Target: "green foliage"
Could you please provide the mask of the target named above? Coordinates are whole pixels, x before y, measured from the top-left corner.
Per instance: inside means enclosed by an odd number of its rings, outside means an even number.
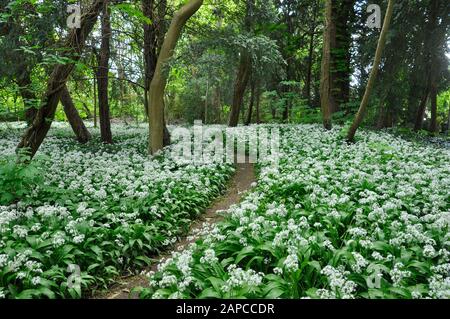
[[[36,160],[30,163],[30,157],[24,152],[12,157],[0,160],[0,205],[8,205],[16,201],[24,198],[32,193],[36,186],[42,183],[42,171],[39,160]]]

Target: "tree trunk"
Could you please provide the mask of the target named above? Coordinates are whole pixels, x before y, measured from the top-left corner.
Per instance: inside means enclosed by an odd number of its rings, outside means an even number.
[[[83,108],[85,111],[88,119],[92,119],[93,116],[91,111],[86,103],[87,102],[82,102]]]
[[[154,154],[163,148],[164,144],[164,136],[166,130],[164,120],[164,95],[167,82],[167,76],[164,71],[163,68],[166,62],[173,56],[175,48],[183,28],[190,17],[197,12],[203,3],[203,0],[190,0],[178,11],[175,13],[161,48],[153,78],[150,85],[149,96],[150,109],[149,112],[149,125],[150,129],[149,146],[149,154]]]
[[[241,56],[238,71],[235,82],[233,100],[230,113],[229,124],[230,127],[237,127],[239,120],[239,116],[242,106],[245,93],[248,83],[250,77],[251,67],[251,58],[249,53],[244,50],[241,52]]]
[[[155,0],[142,0],[142,7],[144,15],[151,20],[151,24],[144,23],[144,65],[145,71],[144,92],[145,96],[144,100],[145,114],[149,121],[150,100],[149,99],[150,85],[154,75],[158,60],[158,55],[161,49],[164,40],[165,30],[165,22],[164,20],[166,12],[166,0],[160,0],[158,4],[158,10],[156,10]],[[170,134],[167,128],[165,119],[164,121],[163,138],[163,145],[166,146],[170,145]]]
[[[309,106],[311,106],[311,90],[312,74],[312,70],[314,58],[314,44],[316,28],[317,10],[318,5],[317,1],[314,2],[313,15],[313,20],[310,31],[310,38],[309,49],[308,58],[307,77],[305,85],[306,97]]]
[[[437,88],[434,82],[433,84],[430,92],[431,112],[431,116],[430,129],[429,127],[430,132],[434,133],[438,131],[437,118]]]
[[[259,124],[261,123],[260,107],[261,97],[261,87],[258,82],[256,93],[256,123]]]
[[[236,127],[239,121],[239,117],[242,107],[246,89],[250,78],[252,67],[252,61],[250,52],[246,49],[242,49],[240,56],[240,60],[237,74],[234,86],[234,91],[229,120],[229,127]],[[252,17],[254,4],[254,0],[246,0],[246,14],[244,24],[244,29],[249,32],[251,31],[252,21]]]
[[[438,68],[438,58],[436,55],[435,51],[438,47],[437,32],[439,9],[439,0],[431,0],[429,7],[429,20],[426,29],[426,36],[424,46],[425,72],[426,84],[425,91],[418,109],[415,123],[414,130],[418,131],[422,129],[428,99],[433,99],[434,90],[435,90]]]
[[[209,78],[207,81],[205,96],[205,100],[204,113],[204,123],[207,124],[208,124],[208,102],[209,84]]]
[[[323,39],[323,53],[321,69],[321,79],[320,83],[321,106],[323,118],[323,124],[325,129],[329,130],[332,128],[331,117],[332,108],[331,93],[331,77],[330,66],[331,50],[331,42],[332,30],[331,26],[332,22],[332,0],[326,0],[325,17],[325,23]]]
[[[91,139],[91,135],[87,129],[76,108],[73,102],[69,92],[66,85],[64,86],[61,94],[61,102],[63,106],[65,114],[77,138],[80,143],[87,143]]]
[[[147,18],[151,20],[151,23],[144,23],[143,27],[144,31],[144,71],[145,75],[144,88],[144,92],[146,96],[144,100],[146,111],[146,116],[148,117],[149,106],[148,99],[148,94],[150,86],[151,80],[152,80],[157,61],[157,45],[156,26],[157,24],[155,20],[154,9],[154,0],[142,0],[142,7],[143,13]]]
[[[446,102],[446,107],[447,105],[449,109],[448,113],[447,126],[447,135],[450,135],[450,103]]]
[[[385,128],[386,118],[387,117],[386,113],[385,102],[384,98],[381,98],[378,110],[378,116],[376,128],[378,129],[382,129]]]
[[[356,0],[333,1],[333,30],[331,52],[332,69],[331,84],[331,91],[333,103],[333,112],[336,112],[340,110],[342,104],[348,103],[350,92],[351,56],[350,50],[352,41],[351,33],[349,25],[349,20],[354,15],[353,8]]]
[[[251,94],[249,107],[247,117],[245,123],[246,126],[248,126],[251,124],[253,112],[253,106],[254,108],[256,89],[255,81],[254,79],[251,83]]]
[[[110,120],[110,110],[108,93],[109,77],[110,42],[111,35],[112,33],[110,20],[109,1],[105,1],[103,9],[101,23],[102,37],[100,53],[98,56],[98,67],[97,71],[98,87],[99,116],[100,120],[100,127],[101,139],[104,144],[112,144],[112,136]]]
[[[381,61],[382,55],[386,42],[386,38],[389,28],[393,12],[394,0],[389,0],[387,10],[382,29],[378,43],[373,66],[371,71],[364,95],[358,112],[353,123],[348,132],[347,137],[347,142],[353,142],[357,130],[361,124],[364,118],[367,108],[371,92],[375,82],[378,73],[379,67]]]
[[[57,64],[49,78],[46,91],[43,98],[43,102],[35,117],[31,126],[27,129],[18,146],[18,149],[27,149],[32,158],[39,148],[42,142],[46,136],[53,120],[57,106],[59,103],[62,91],[67,80],[73,69],[75,64],[80,58],[83,51],[86,39],[92,30],[99,14],[103,7],[105,0],[95,0],[82,17],[81,28],[72,30],[69,34],[61,52],[61,57],[70,59],[73,63]]]
[[[425,93],[420,103],[418,110],[414,127],[414,130],[417,131],[421,130],[425,114],[427,104],[430,94],[430,90],[427,88]]]
[[[97,72],[94,67],[93,87],[93,93],[94,97],[93,101],[94,105],[94,128],[97,128],[97,103],[98,99],[97,98]]]

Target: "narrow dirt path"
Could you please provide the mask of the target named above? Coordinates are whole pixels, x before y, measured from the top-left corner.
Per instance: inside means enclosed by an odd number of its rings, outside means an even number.
[[[182,239],[169,251],[160,255],[153,259],[154,263],[147,271],[155,271],[160,263],[171,255],[172,251],[177,251],[181,250],[189,244],[197,239],[192,239],[192,235],[197,233],[199,229],[201,229],[205,223],[210,224],[214,224],[218,222],[223,218],[217,212],[229,209],[233,205],[239,203],[246,192],[256,180],[253,164],[245,163],[243,164],[236,164],[236,172],[230,181],[225,194],[218,198],[206,212],[193,222],[187,235]],[[145,275],[135,275],[126,277],[120,278],[116,284],[106,293],[101,293],[94,295],[94,299],[136,299],[139,297],[135,294],[130,294],[131,290],[136,287],[146,287],[149,281]]]

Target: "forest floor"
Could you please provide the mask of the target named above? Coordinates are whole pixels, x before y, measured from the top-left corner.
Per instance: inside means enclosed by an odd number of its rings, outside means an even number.
[[[249,163],[236,164],[236,172],[230,181],[225,194],[216,199],[203,215],[193,222],[188,233],[176,243],[172,251],[181,251],[190,244],[194,242],[198,239],[198,234],[205,225],[211,225],[215,224],[223,219],[221,212],[227,210],[232,206],[240,203],[245,194],[256,180],[254,165]],[[172,252],[168,251],[160,255],[152,258],[154,264],[138,275],[133,275],[119,278],[116,283],[109,291],[96,293],[92,299],[139,299],[138,292],[132,290],[135,288],[148,286],[149,278],[144,274],[147,272],[156,272],[160,264],[167,258],[171,256]]]
[[[93,140],[84,146],[76,142],[68,124],[56,123],[32,164],[24,168],[17,165],[15,150],[22,123],[0,129],[0,187],[4,193],[14,196],[19,188],[24,194],[19,202],[0,204],[0,298],[110,298],[174,299],[345,298],[450,298],[450,253],[449,249],[450,205],[450,149],[426,140],[380,131],[360,130],[356,143],[349,145],[343,141],[342,126],[325,132],[321,125],[262,125],[266,129],[279,129],[281,141],[278,151],[259,158],[256,170],[252,164],[234,165],[225,162],[188,164],[176,162],[177,143],[166,149],[159,157],[147,158],[147,127],[114,126],[115,144],[103,145],[94,129]],[[232,129],[239,143],[255,134],[245,126]],[[16,176],[24,176],[19,185]]]

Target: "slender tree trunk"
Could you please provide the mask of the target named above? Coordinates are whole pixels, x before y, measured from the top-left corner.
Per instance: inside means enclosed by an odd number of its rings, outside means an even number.
[[[381,60],[386,41],[386,37],[388,32],[393,12],[394,0],[389,0],[387,10],[382,29],[378,43],[377,49],[375,54],[375,58],[366,88],[365,93],[360,106],[358,113],[357,113],[353,123],[348,132],[347,137],[347,141],[353,142],[357,130],[361,124],[364,118],[367,108],[371,92],[375,82],[378,73],[379,67]]]
[[[323,39],[323,53],[321,69],[321,76],[320,87],[321,95],[321,106],[323,118],[323,124],[325,129],[330,130],[332,127],[331,118],[332,106],[333,104],[331,100],[331,73],[330,69],[331,49],[331,45],[332,27],[331,29],[332,21],[332,0],[326,0],[325,17],[325,25]]]
[[[209,85],[209,78],[207,81],[205,96],[205,101],[204,114],[204,123],[207,124],[208,124],[208,101]]]
[[[251,67],[251,58],[249,53],[244,50],[242,50],[238,71],[235,82],[233,100],[230,113],[229,124],[230,127],[237,127],[239,120],[239,115],[241,111],[245,93],[248,83],[250,77]]]
[[[385,128],[386,119],[386,115],[385,102],[384,98],[381,98],[379,106],[377,125],[376,124],[377,129],[381,129]]]
[[[426,36],[424,44],[425,73],[426,81],[424,94],[418,109],[415,122],[414,130],[417,131],[421,130],[423,125],[428,99],[433,99],[434,89],[438,70],[437,63],[438,65],[437,57],[434,50],[437,50],[438,43],[437,42],[437,29],[439,10],[439,0],[431,0],[428,10],[429,20],[426,27]]]
[[[94,108],[94,128],[97,128],[97,101],[98,103],[97,94],[97,67],[95,66],[97,62],[97,59],[95,50],[94,48],[92,54],[92,58],[93,70],[92,68],[93,74],[93,92],[94,100],[93,98]]]
[[[148,101],[148,94],[150,87],[151,80],[152,80],[157,61],[157,45],[156,26],[157,24],[155,20],[154,9],[154,0],[142,0],[142,7],[143,13],[152,23],[144,23],[143,27],[144,31],[144,70],[145,76],[144,87],[145,95],[147,96],[144,101],[146,109],[146,115],[148,118],[148,112],[149,108]]]
[[[247,117],[245,123],[246,126],[248,126],[251,124],[253,112],[253,108],[255,103],[255,99],[256,89],[255,81],[254,79],[251,83],[251,94],[249,107]]]
[[[240,115],[244,99],[246,89],[250,78],[252,67],[252,61],[250,51],[249,53],[247,49],[243,49],[240,56],[240,60],[237,74],[234,86],[234,91],[229,120],[229,127],[236,127],[239,122],[239,115]],[[244,29],[249,32],[251,31],[252,23],[252,17],[254,4],[254,0],[246,0],[246,15],[244,23]]]
[[[94,77],[94,127],[96,128],[98,127],[97,122],[97,89],[97,85],[96,74]]]
[[[256,123],[259,124],[261,123],[260,104],[261,100],[261,87],[259,83],[258,83],[256,91]]]
[[[439,30],[439,25],[438,21],[439,15],[439,9],[441,6],[441,0],[433,0],[431,4],[431,13],[430,22],[432,26],[431,43],[431,64],[430,87],[431,116],[430,132],[438,132],[437,111],[438,82],[440,70],[439,52],[439,48],[445,44],[446,38],[446,33]],[[446,22],[442,22],[443,24]],[[447,12],[448,15],[448,9]]]
[[[306,95],[309,107],[311,104],[311,90],[312,74],[312,70],[314,58],[314,45],[316,28],[317,10],[318,5],[317,1],[314,2],[313,15],[313,20],[310,31],[310,40],[309,47],[308,60],[307,77],[305,85]]]
[[[426,90],[426,91],[421,100],[418,110],[414,127],[414,130],[417,131],[421,130],[425,114],[427,103],[430,95],[430,91],[428,87]]]
[[[87,118],[90,119],[92,119],[93,116],[91,111],[90,110],[88,106],[85,102],[82,102],[83,108],[85,110]]]
[[[429,127],[430,132],[434,133],[438,131],[437,116],[437,88],[434,82],[433,84],[430,92],[431,112],[431,116],[430,129]]]
[[[220,123],[221,123],[222,120],[221,116],[222,112],[221,105],[220,88],[216,85],[215,88],[215,105],[216,111],[218,115],[217,118],[217,122]]]
[[[350,18],[354,15],[353,9],[356,0],[343,0],[339,1],[333,1],[333,29],[331,53],[332,69],[331,92],[334,105],[333,113],[340,110],[342,104],[348,103],[350,92],[351,55],[350,50],[352,41],[349,23]]]
[[[95,0],[82,17],[81,28],[72,30],[69,34],[65,44],[61,53],[61,57],[70,59],[73,63],[57,64],[49,78],[46,91],[43,98],[43,102],[34,119],[32,124],[25,132],[18,146],[18,149],[27,149],[32,158],[39,148],[42,142],[46,136],[53,120],[57,106],[59,103],[62,91],[67,80],[73,69],[75,64],[80,58],[84,48],[86,39],[92,30],[99,14],[102,9],[105,0]]]
[[[101,139],[103,143],[110,144],[112,143],[112,136],[110,120],[110,110],[108,93],[109,79],[110,42],[112,32],[111,27],[109,5],[109,1],[105,1],[103,9],[101,23],[102,33],[102,37],[100,53],[98,57],[98,67],[97,71],[98,87],[99,116],[100,120],[100,127]]]
[[[166,62],[173,56],[175,48],[183,28],[190,17],[197,12],[203,3],[203,0],[190,0],[178,11],[175,13],[161,48],[154,74],[150,87],[149,96],[150,109],[149,112],[149,125],[150,129],[149,146],[149,153],[154,154],[161,150],[164,145],[164,133],[165,129],[164,116],[164,95],[167,82],[167,76],[164,71],[163,68]]]
[[[91,135],[85,126],[83,121],[79,115],[78,111],[75,106],[66,85],[64,87],[61,96],[61,102],[63,106],[65,114],[77,138],[80,143],[87,143],[91,139]]]
[[[447,126],[447,135],[450,135],[450,102],[449,104],[447,100],[446,105],[446,107],[447,105],[449,109],[448,113]]]

